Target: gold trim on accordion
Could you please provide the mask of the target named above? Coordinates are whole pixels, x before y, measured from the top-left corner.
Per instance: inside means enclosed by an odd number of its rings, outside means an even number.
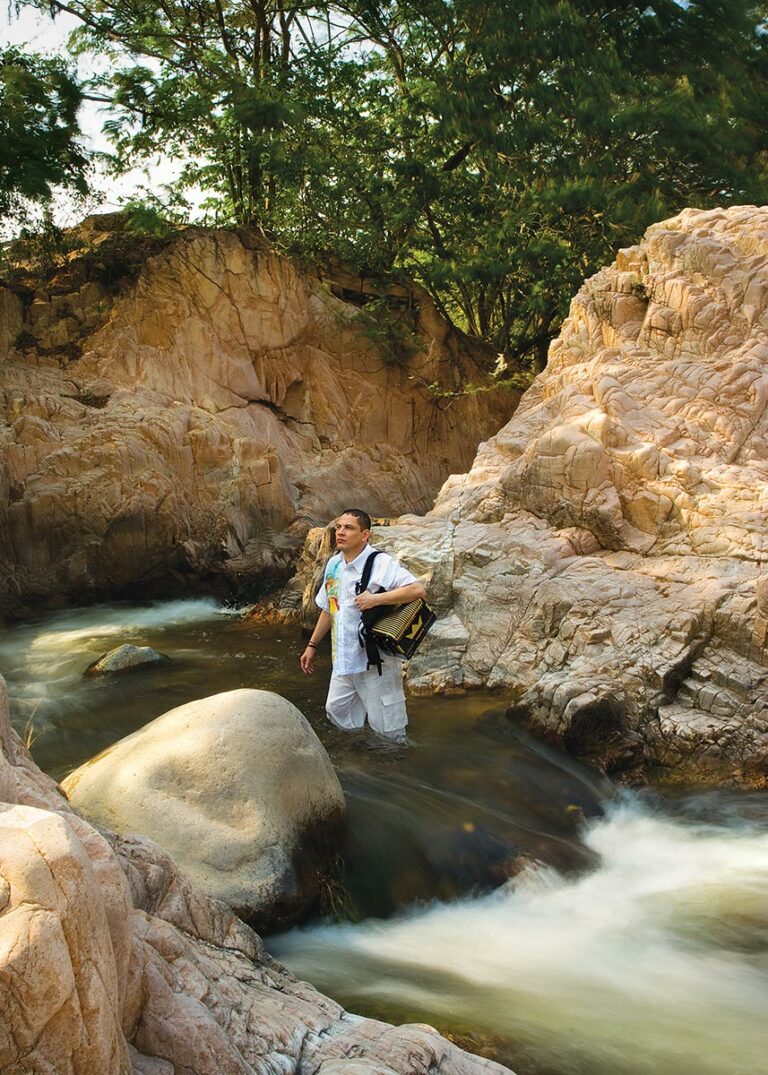
[[[370,630],[376,643],[383,649],[389,652],[398,654],[407,658],[411,657],[422,640],[436,619],[435,613],[421,598],[404,605],[389,606],[391,610],[380,616]]]

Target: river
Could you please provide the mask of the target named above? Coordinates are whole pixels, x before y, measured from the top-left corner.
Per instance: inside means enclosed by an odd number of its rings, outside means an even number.
[[[219,691],[246,686],[277,690],[298,705],[321,737],[339,773],[351,809],[344,872],[324,920],[267,941],[271,951],[296,972],[355,1011],[397,1021],[429,1021],[467,1046],[508,1064],[520,1075],[756,1075],[766,1070],[768,995],[768,795],[719,789],[620,793],[595,771],[527,736],[504,717],[502,697],[488,693],[411,699],[408,743],[394,746],[367,732],[343,734],[330,727],[322,716],[328,657],[315,677],[302,677],[297,669],[300,640],[294,627],[255,624],[209,600],[186,600],[145,606],[113,605],[57,613],[0,632],[0,668],[8,679],[15,725],[30,738],[37,763],[56,777],[175,705]],[[83,669],[104,651],[125,641],[153,646],[173,659],[168,664],[110,679],[83,678]]]

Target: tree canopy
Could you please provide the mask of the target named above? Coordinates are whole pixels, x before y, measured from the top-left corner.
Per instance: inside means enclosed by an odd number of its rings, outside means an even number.
[[[53,186],[67,186],[85,192],[87,159],[80,143],[80,133],[77,116],[83,94],[62,60],[39,57],[10,47],[0,50],[0,217],[21,211],[25,202],[45,202],[50,199]]]
[[[158,6],[145,0],[41,1],[39,6],[72,13],[81,19],[73,47],[110,54],[113,67],[88,89],[113,109],[108,125],[120,163],[163,150],[186,161],[180,184],[206,187],[218,221],[258,226],[280,247],[309,257],[340,255],[368,274],[407,274],[422,284],[453,323],[492,342],[514,362],[542,361],[577,284],[652,223],[683,208],[768,200],[765,4],[742,0],[528,0],[319,0],[166,0]]]

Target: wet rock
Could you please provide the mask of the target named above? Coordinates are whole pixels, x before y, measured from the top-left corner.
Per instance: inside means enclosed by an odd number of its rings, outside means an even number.
[[[480,447],[470,473],[448,479],[429,515],[404,518],[378,535],[379,544],[411,564],[417,562],[441,619],[409,666],[411,689],[441,690],[484,685],[504,691],[516,712],[552,740],[622,771],[637,771],[638,749],[643,763],[716,779],[729,772],[760,772],[768,750],[768,519],[764,506],[768,479],[768,208],[686,211],[649,229],[642,241],[583,285],[550,352],[548,366],[526,393],[510,423]]]
[[[325,751],[304,717],[292,704],[273,692],[243,689],[224,693],[173,709],[68,775],[62,786],[71,802],[94,822],[121,834],[138,833],[150,837],[168,851],[195,883],[208,894],[229,904],[245,919],[263,929],[281,927],[296,920],[316,902],[323,879],[329,876],[338,847],[341,824],[346,808],[340,785]]]
[[[85,674],[93,676],[115,674],[148,665],[155,665],[167,662],[171,659],[148,646],[137,647],[129,644],[124,644],[103,655],[86,668]]]
[[[457,398],[449,409],[439,408],[430,384],[452,392],[465,382],[491,385],[492,352],[457,335],[439,318],[426,295],[413,295],[408,318],[419,352],[411,359],[384,354],[371,337],[369,312],[334,293],[334,283],[271,253],[255,235],[192,228],[146,250],[124,235],[112,261],[121,272],[119,293],[108,287],[106,259],[113,220],[102,220],[86,230],[92,248],[72,258],[22,319],[22,305],[13,293],[0,288],[0,363],[6,392],[0,398],[0,497],[0,612],[60,593],[78,597],[183,589],[196,579],[238,592],[247,601],[260,599],[268,585],[287,578],[309,525],[329,519],[351,499],[384,516],[428,508],[446,475],[469,465],[477,443],[507,420],[520,394],[504,389]],[[41,423],[31,443],[23,420],[33,417]],[[25,355],[13,347],[23,334]]]
[[[422,1025],[396,1027],[351,1015],[269,958],[257,936],[224,905],[205,896],[183,875],[165,852],[146,838],[102,835],[73,811],[52,781],[38,770],[10,724],[5,684],[0,676],[0,1007],[0,1068],[18,1075],[65,1071],[73,1075],[166,1075],[182,1071],[195,1075],[275,1070],[294,1075],[355,1063],[372,1072],[411,1075],[417,1069],[441,1075],[504,1075],[506,1068],[463,1051]]]

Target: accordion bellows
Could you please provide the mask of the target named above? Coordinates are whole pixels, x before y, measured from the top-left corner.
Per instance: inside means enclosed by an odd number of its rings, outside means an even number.
[[[368,631],[378,647],[386,652],[407,658],[411,657],[436,619],[435,614],[423,599],[418,599],[403,605],[379,606],[372,611],[376,613],[375,622],[371,623],[367,615],[363,613],[363,620]]]

